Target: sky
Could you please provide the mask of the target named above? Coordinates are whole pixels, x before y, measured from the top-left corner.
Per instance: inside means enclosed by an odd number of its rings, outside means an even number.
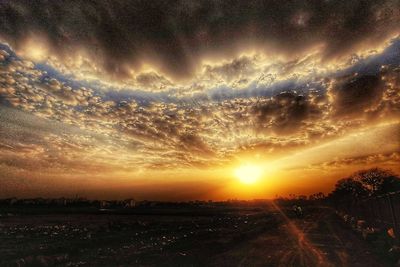
[[[77,195],[88,198],[111,199],[135,198],[156,200],[231,199],[251,199],[330,191],[337,180],[358,170],[378,167],[400,172],[400,0],[367,1],[260,1],[104,1],[12,1],[2,0],[0,4],[0,197],[69,197]]]

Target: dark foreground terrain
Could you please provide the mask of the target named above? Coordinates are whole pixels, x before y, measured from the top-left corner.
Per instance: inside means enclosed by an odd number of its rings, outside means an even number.
[[[242,206],[228,209],[220,208],[206,212],[178,212],[174,211],[162,212],[115,214],[111,212],[83,214],[55,214],[51,215],[29,214],[3,214],[0,218],[0,266],[358,266],[363,267],[390,266],[384,258],[376,256],[370,246],[350,229],[344,226],[332,209],[312,206],[304,208],[304,217],[297,217],[288,205],[287,208],[271,203],[257,206]]]

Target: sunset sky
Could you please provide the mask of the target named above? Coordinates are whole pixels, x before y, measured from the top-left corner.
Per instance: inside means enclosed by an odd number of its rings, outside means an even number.
[[[77,195],[90,198],[127,198],[164,200],[272,198],[276,195],[301,194],[331,191],[336,180],[361,169],[380,167],[400,173],[400,1],[322,1],[166,1],[5,1],[0,1],[0,197],[68,197]]]

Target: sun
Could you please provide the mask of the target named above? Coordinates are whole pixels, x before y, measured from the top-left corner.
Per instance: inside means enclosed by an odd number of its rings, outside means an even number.
[[[245,184],[253,184],[257,182],[261,176],[262,174],[262,170],[259,166],[253,165],[242,165],[235,170],[235,175],[239,180],[241,182]]]

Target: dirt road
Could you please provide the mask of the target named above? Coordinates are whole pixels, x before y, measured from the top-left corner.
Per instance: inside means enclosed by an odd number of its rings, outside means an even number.
[[[215,266],[251,266],[306,267],[320,266],[323,267],[336,267],[340,266],[347,267],[359,266],[366,267],[374,267],[385,266],[380,263],[378,258],[372,253],[367,243],[354,234],[351,229],[344,227],[335,215],[333,211],[327,208],[315,208],[311,211],[306,211],[303,218],[298,218],[289,212],[281,208],[277,205],[273,204],[275,214],[281,222],[278,231],[269,231],[244,245],[219,256],[215,261]]]

